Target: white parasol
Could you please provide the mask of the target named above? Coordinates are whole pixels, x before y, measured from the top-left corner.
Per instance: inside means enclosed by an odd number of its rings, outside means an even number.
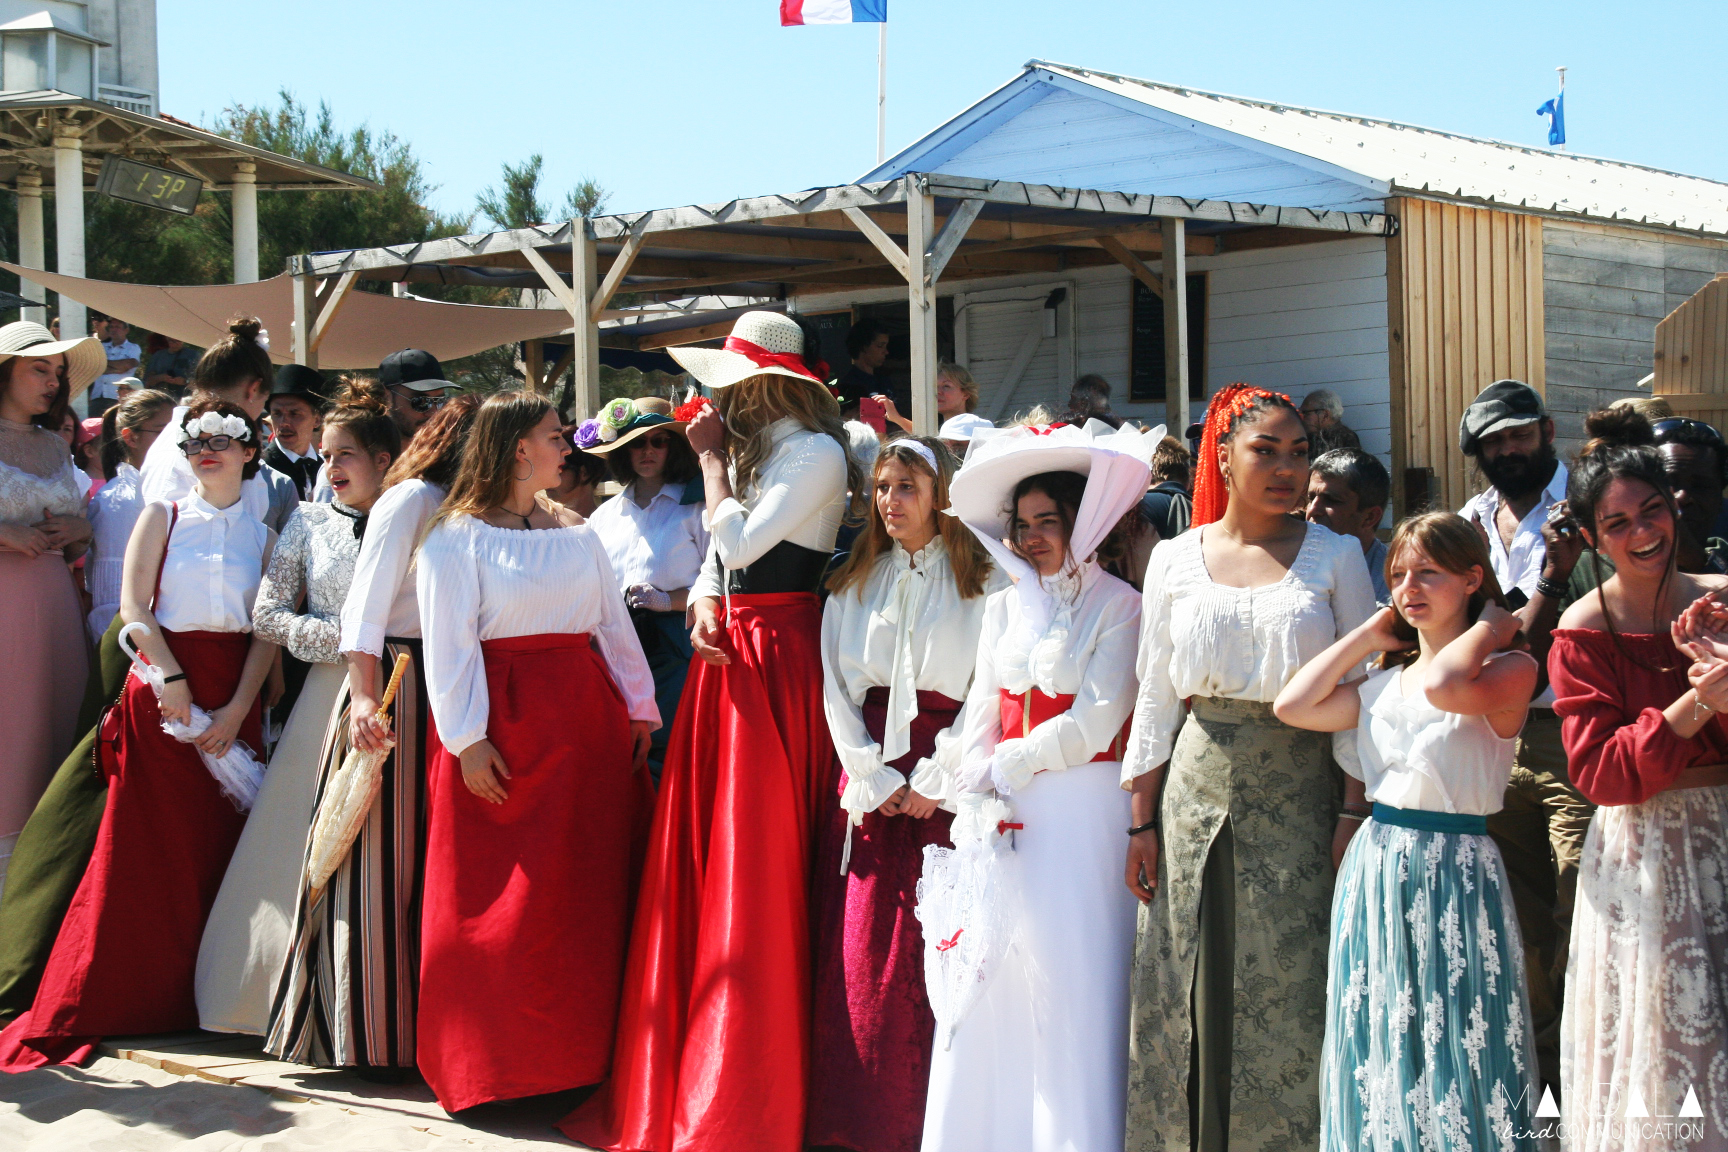
[[[256,800],[266,769],[244,742],[235,740],[222,755],[216,757],[199,748],[199,756],[223,792],[241,813],[249,812]],[[159,702],[164,688],[162,669],[147,663],[129,637],[134,631],[149,634],[149,627],[141,622],[133,622],[124,626],[119,635],[120,645],[132,661],[132,674],[151,687]],[[212,716],[194,703],[190,708],[190,724],[184,724],[163,717],[162,729],[181,743],[192,743],[212,725]]]
[[[395,743],[393,737],[384,748],[374,751],[350,748],[338,769],[333,773],[320,801],[313,825],[307,860],[307,885],[315,899],[347,856],[362,825],[368,817],[382,783],[381,765]],[[409,653],[403,652],[398,656],[378,710],[379,719],[388,724],[389,711],[410,661]]]

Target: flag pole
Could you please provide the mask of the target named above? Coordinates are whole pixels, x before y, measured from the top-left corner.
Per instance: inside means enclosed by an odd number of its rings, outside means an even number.
[[[1567,66],[1557,66],[1556,70],[1559,76],[1559,94],[1563,96],[1566,78]],[[1566,148],[1564,140],[1557,146],[1560,151],[1564,152]]]
[[[886,160],[886,84],[887,24],[885,18],[879,24],[878,61],[877,151],[877,161],[879,165]]]

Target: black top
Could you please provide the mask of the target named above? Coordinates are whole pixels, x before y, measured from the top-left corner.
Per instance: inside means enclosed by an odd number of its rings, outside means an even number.
[[[322,461],[314,456],[305,457],[297,461],[291,460],[275,442],[269,445],[264,454],[264,463],[269,467],[286,476],[293,482],[301,500],[310,500],[316,483],[316,477]]]
[[[1170,539],[1187,530],[1191,522],[1192,508],[1191,496],[1179,482],[1165,481],[1156,485],[1143,496],[1140,505],[1141,516],[1157,530],[1161,539]]]
[[[849,367],[835,382],[840,392],[839,401],[842,405],[856,404],[862,397],[869,396],[883,391],[883,387],[876,376],[854,365]]]
[[[818,591],[827,570],[831,554],[814,550],[782,540],[770,549],[754,563],[745,568],[724,571],[726,590],[733,595],[765,594]]]

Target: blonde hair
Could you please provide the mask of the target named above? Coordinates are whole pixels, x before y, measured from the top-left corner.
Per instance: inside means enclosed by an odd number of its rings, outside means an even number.
[[[952,380],[960,389],[965,397],[964,411],[968,413],[975,412],[979,399],[979,387],[970,372],[964,367],[956,363],[943,361],[939,363],[936,374],[938,379],[945,376]]]
[[[937,533],[945,543],[958,591],[964,600],[983,595],[992,563],[986,551],[973,533],[956,517],[942,513],[950,501],[949,484],[960,463],[939,439],[924,437],[902,437],[883,446],[872,470],[872,486],[883,465],[891,461],[934,480],[932,509],[937,521]],[[839,595],[856,586],[856,594],[861,600],[865,583],[877,560],[894,545],[873,498],[869,498],[864,524],[845,561],[826,582],[830,594]],[[909,445],[914,442],[924,445],[935,457],[938,466],[933,470],[926,459]]]
[[[479,516],[489,508],[500,505],[510,496],[515,478],[517,446],[554,407],[545,397],[526,391],[500,391],[487,398],[475,413],[448,496],[427,525],[427,532],[444,519],[461,514]]]
[[[855,508],[864,496],[864,473],[851,452],[851,441],[842,421],[838,403],[825,387],[810,381],[801,381],[776,373],[765,373],[747,378],[717,392],[716,403],[728,431],[728,443],[739,497],[754,488],[773,448],[772,425],[780,419],[791,418],[808,431],[830,436],[846,454],[847,486]]]

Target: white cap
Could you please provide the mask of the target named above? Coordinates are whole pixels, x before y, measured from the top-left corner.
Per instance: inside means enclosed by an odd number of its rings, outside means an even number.
[[[942,425],[937,434],[937,438],[944,441],[970,441],[975,432],[981,429],[995,428],[993,422],[973,413],[963,413],[950,418]]]

